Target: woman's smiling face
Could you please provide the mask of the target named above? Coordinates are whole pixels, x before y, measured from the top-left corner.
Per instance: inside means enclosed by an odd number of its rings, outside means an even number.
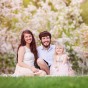
[[[24,33],[24,39],[26,43],[30,44],[32,41],[32,35],[27,33]]]

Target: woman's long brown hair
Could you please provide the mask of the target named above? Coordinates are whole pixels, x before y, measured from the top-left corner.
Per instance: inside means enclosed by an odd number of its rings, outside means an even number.
[[[32,41],[30,45],[30,49],[31,51],[34,55],[35,59],[35,64],[38,58],[38,55],[36,45],[35,39],[32,32],[29,30],[25,30],[22,32],[20,44],[18,47],[17,54],[17,59],[18,57],[18,51],[21,46],[25,46],[26,44],[24,37],[24,34],[31,34],[32,36]]]

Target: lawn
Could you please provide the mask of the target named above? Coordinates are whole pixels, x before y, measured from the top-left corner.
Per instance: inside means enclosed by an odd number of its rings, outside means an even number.
[[[82,77],[0,77],[0,88],[88,88],[88,77],[86,76]]]

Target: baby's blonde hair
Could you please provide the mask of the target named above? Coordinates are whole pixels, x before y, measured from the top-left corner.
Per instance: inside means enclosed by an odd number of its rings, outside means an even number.
[[[65,51],[66,53],[65,46],[64,44],[57,41],[55,44],[55,46],[59,46],[63,48],[65,54]]]
[[[67,53],[66,52],[64,44],[61,43],[57,41],[55,44],[55,48],[57,46],[59,46],[63,48],[63,54]],[[54,55],[54,59],[55,59],[57,54],[56,53],[55,51]]]

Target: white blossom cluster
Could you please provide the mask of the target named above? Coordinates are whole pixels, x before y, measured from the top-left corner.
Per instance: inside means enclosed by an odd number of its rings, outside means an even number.
[[[0,41],[0,53],[12,52],[16,51],[16,49],[19,43],[18,40],[22,30],[27,28],[33,32],[35,37],[36,38],[38,39],[38,36],[39,32],[46,30],[50,32],[52,35],[53,41],[57,41],[56,40],[66,43],[64,42],[69,42],[70,45],[72,45],[74,50],[79,46],[83,53],[84,50],[82,49],[85,48],[85,46],[84,41],[85,43],[87,42],[88,44],[88,40],[84,38],[82,33],[84,33],[85,36],[88,35],[88,31],[87,33],[86,31],[88,28],[87,26],[86,30],[83,30],[85,28],[86,24],[84,23],[83,22],[82,18],[80,14],[81,14],[80,3],[83,1],[81,0],[71,0],[71,3],[67,6],[65,2],[65,0],[39,0],[37,3],[36,0],[31,0],[29,4],[25,7],[24,4],[23,0],[0,0]],[[66,47],[69,48],[69,45]],[[82,30],[84,31],[85,32],[80,31]],[[38,42],[38,40],[36,41]],[[83,48],[81,48],[82,46]]]

